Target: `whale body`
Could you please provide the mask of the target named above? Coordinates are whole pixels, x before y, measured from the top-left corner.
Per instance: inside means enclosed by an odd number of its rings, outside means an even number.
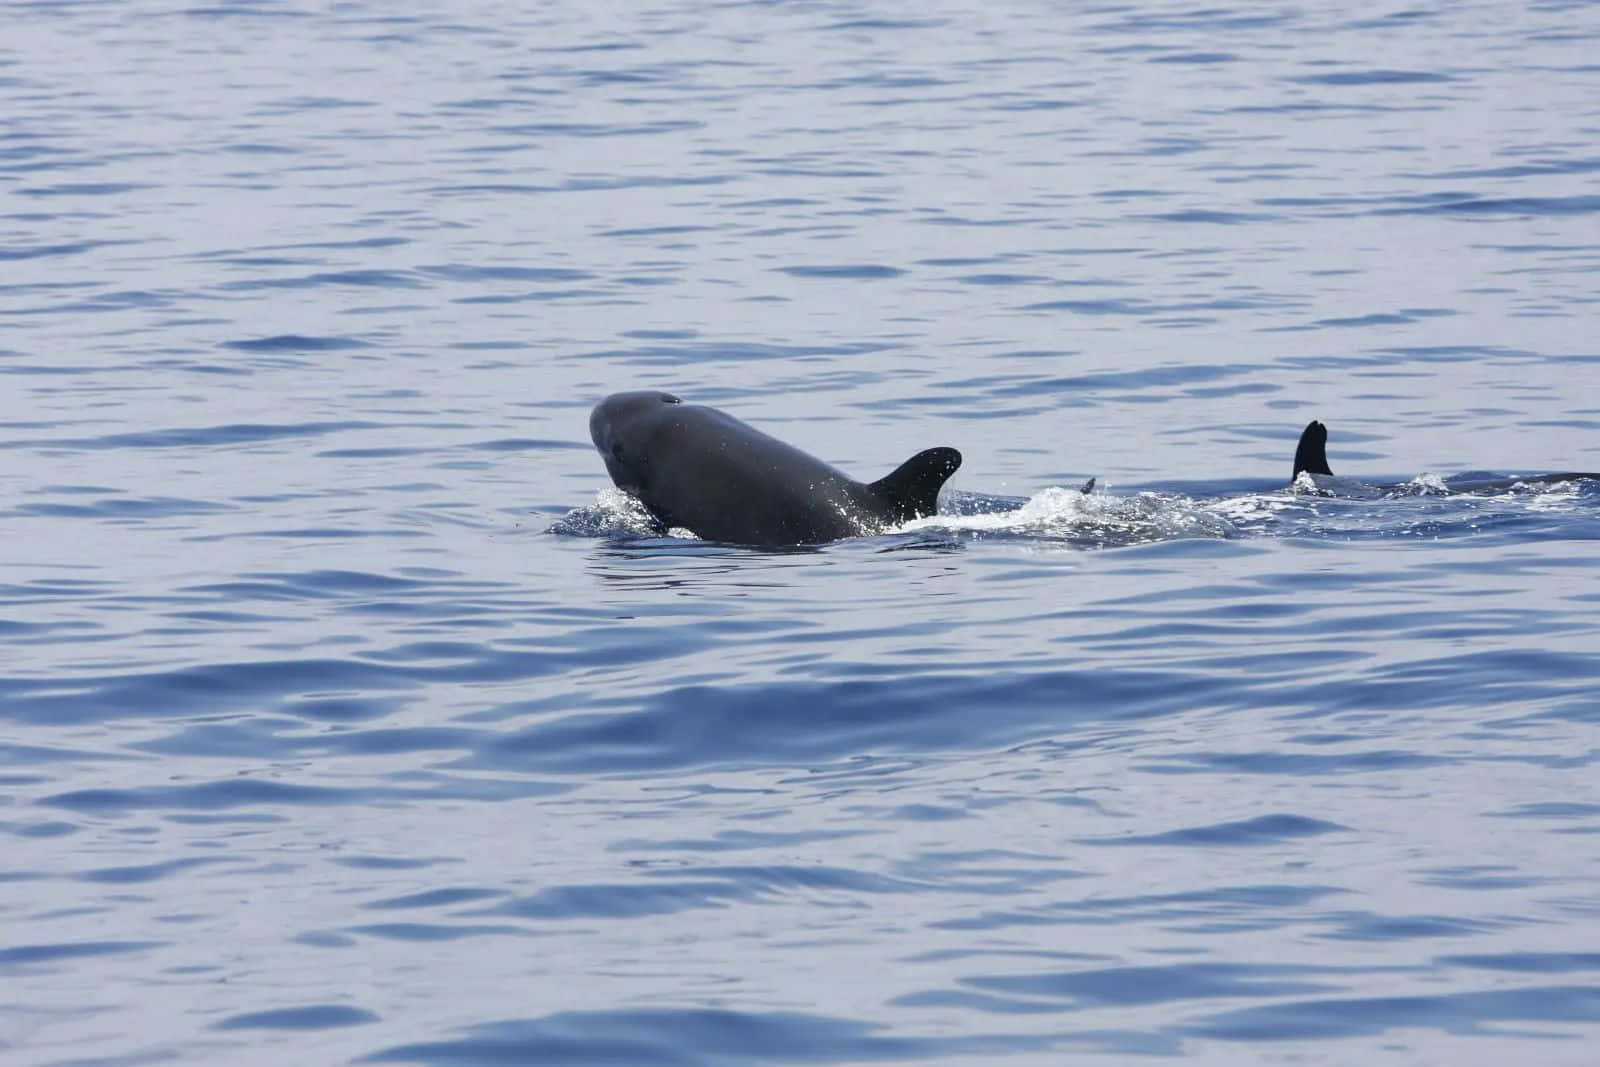
[[[869,483],[858,482],[830,465],[715,408],[687,403],[665,392],[637,391],[610,395],[594,408],[590,418],[591,437],[615,485],[642,503],[662,530],[684,527],[702,539],[754,546],[809,545],[873,533],[937,512],[937,492],[962,463],[956,448],[932,448],[916,454],[887,476]]]

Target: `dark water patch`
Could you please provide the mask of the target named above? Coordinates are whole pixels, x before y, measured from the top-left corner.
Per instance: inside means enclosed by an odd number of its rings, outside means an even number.
[[[616,229],[597,230],[596,236],[614,238],[668,236],[705,232],[715,232],[717,227],[697,225],[669,225],[667,226]]]
[[[532,302],[552,302],[568,300],[597,300],[608,296],[607,290],[591,288],[574,288],[572,289],[552,289],[532,291],[513,294],[498,294],[467,296],[452,298],[453,303],[465,305],[509,305]]]
[[[164,947],[170,942],[162,941],[89,941],[68,943],[19,945],[0,949],[0,969],[21,968],[57,962],[144,951]]]
[[[1517,178],[1551,175],[1584,174],[1600,171],[1600,157],[1586,157],[1574,159],[1555,159],[1505,165],[1500,167],[1465,168],[1443,171],[1402,174],[1398,176],[1410,179],[1435,180],[1461,180]]]
[[[715,852],[788,847],[860,836],[866,830],[819,830],[787,832],[757,831],[734,829],[720,831],[712,838],[681,838],[656,841],[633,839],[623,839],[607,845],[608,851],[627,853],[663,851],[674,852]]]
[[[237,154],[250,155],[290,155],[299,154],[299,150],[282,145],[253,142],[240,142],[232,144],[220,146],[218,150]]]
[[[1435,1029],[1446,1033],[1468,1035],[1486,1033],[1486,1024],[1511,1022],[1600,1023],[1600,986],[1549,986],[1412,996],[1296,1001],[1258,1006],[1212,1015],[1183,1027],[1185,1034],[1212,1039],[1242,1041],[1301,1041],[1370,1037],[1395,1029]]]
[[[193,785],[117,789],[105,788],[77,790],[43,798],[38,803],[86,813],[107,814],[146,810],[214,810],[261,804],[280,806],[331,805],[355,802],[358,797],[373,797],[371,791],[300,785],[249,778]]]
[[[1384,69],[1346,70],[1288,77],[1287,81],[1300,84],[1342,87],[1347,86],[1417,84],[1444,83],[1456,80],[1451,75],[1436,72]]]
[[[966,984],[991,992],[1066,1000],[1072,1008],[1160,1004],[1195,999],[1292,996],[1336,990],[1339,986],[1307,979],[1338,973],[1340,969],[1300,965],[1199,962],[1160,966],[1129,966],[1045,974],[982,976],[965,979]]]
[[[1021,305],[1020,311],[1065,311],[1088,316],[1113,315],[1142,316],[1151,321],[1160,316],[1197,312],[1214,312],[1278,308],[1285,305],[1277,298],[1231,296],[1204,300],[1158,303],[1137,298],[1106,298],[1094,300],[1075,299],[1051,301]],[[1104,283],[1096,281],[1071,283],[1082,285],[1099,285]]]
[[[1410,308],[1395,312],[1373,313],[1357,316],[1316,320],[1311,324],[1316,327],[1359,327],[1405,325],[1413,324],[1423,319],[1458,314],[1454,309]]]
[[[1328,885],[1260,884],[1256,885],[1224,886],[1169,893],[1118,897],[1100,897],[1054,904],[1050,910],[1097,920],[1114,916],[1118,922],[1166,921],[1233,913],[1256,913],[1275,910],[1299,909],[1330,896],[1345,894],[1348,890]]]
[[[371,108],[378,105],[375,101],[330,96],[312,95],[297,95],[290,97],[269,100],[252,110],[254,114],[263,115],[293,114],[308,111],[357,110]]]
[[[1286,775],[1324,775],[1397,771],[1454,764],[1458,759],[1396,750],[1370,750],[1338,754],[1304,753],[1280,751],[1187,754],[1177,759],[1144,765],[1139,769],[1156,773],[1240,773]]]
[[[1492,816],[1519,818],[1592,818],[1600,815],[1600,804],[1581,802],[1556,802],[1552,801],[1523,804],[1505,811],[1485,813]]]
[[[389,755],[420,752],[467,751],[474,747],[480,736],[477,731],[456,727],[424,727],[353,730],[306,739],[295,746],[305,752],[354,756]]]
[[[139,751],[168,756],[247,759],[269,750],[282,757],[324,755],[370,755],[469,748],[475,736],[472,731],[451,727],[422,727],[372,728],[307,734],[287,732],[302,727],[304,722],[274,717],[256,716],[231,722],[204,722],[190,724],[171,734],[132,745]]]
[[[1157,834],[1078,839],[1082,844],[1121,846],[1167,845],[1189,847],[1221,847],[1273,845],[1334,832],[1346,832],[1348,827],[1310,817],[1291,814],[1274,814],[1243,820],[1205,825]]]
[[[686,1067],[690,1064],[811,1063],[896,1061],[931,1062],[951,1056],[981,1057],[1048,1049],[1057,1043],[1049,1037],[1025,1035],[900,1036],[883,1034],[884,1026],[852,1019],[791,1012],[747,1012],[701,1008],[660,1008],[604,1012],[566,1012],[529,1019],[475,1025],[455,1039],[399,1045],[370,1055],[360,1062],[422,1062],[432,1064],[609,1064],[636,1067]]]
[[[115,583],[91,579],[56,578],[35,579],[21,584],[0,584],[0,602],[28,603],[67,597],[93,597],[110,593],[116,589]]]
[[[472,800],[485,801],[544,796],[561,792],[566,788],[529,781],[491,781],[483,779],[450,779],[438,774],[425,781],[419,774],[420,786],[403,788],[384,786],[360,787],[313,786],[259,778],[241,777],[186,785],[76,790],[39,799],[40,804],[109,817],[144,811],[180,812],[191,811],[213,812],[253,806],[284,807],[360,808],[366,805],[412,801]]]
[[[1043,283],[1049,281],[1047,277],[1036,275],[1013,274],[999,273],[987,273],[961,276],[954,279],[964,284],[986,286],[1011,286]]]
[[[20,824],[12,823],[0,823],[0,829],[19,837],[28,838],[54,838],[70,836],[80,831],[81,827],[73,823],[57,820],[47,820]]]
[[[58,693],[47,683],[0,681],[0,692],[8,696],[3,716],[23,721],[84,722],[131,714],[174,716],[199,711],[212,713],[238,707],[259,707],[262,699],[281,699],[322,690],[352,690],[366,693],[365,699],[375,699],[378,694],[414,687],[421,677],[412,670],[354,659],[291,659],[184,667],[166,671],[104,675],[97,678],[79,677],[73,694]]]
[[[731,687],[688,686],[668,689],[612,714],[579,713],[488,737],[467,762],[472,766],[587,774],[672,770],[691,766],[800,764],[873,752],[895,752],[998,747],[1054,733],[1085,722],[1140,719],[1190,707],[1230,681],[1213,677],[1152,672],[1069,671],[1028,674],[1000,672],[972,675],[921,674],[880,681],[797,682]],[[1293,835],[1293,821],[1276,828],[1280,834]],[[987,709],[975,720],[972,708]]]
[[[1467,919],[1445,916],[1389,916],[1366,913],[1345,913],[1328,917],[1340,923],[1337,928],[1318,935],[1333,940],[1387,942],[1422,938],[1451,937],[1466,937],[1503,928],[1507,923]]]
[[[1600,212],[1600,195],[1585,195],[1534,197],[1484,197],[1447,194],[1447,198],[1417,205],[1375,209],[1371,215],[1438,215],[1472,217],[1515,216],[1562,217]]]
[[[117,519],[145,519],[207,514],[230,510],[230,506],[214,502],[171,498],[135,498],[113,497],[87,504],[43,503],[23,503],[11,511],[12,515],[66,518]]]
[[[652,884],[625,883],[558,886],[487,909],[482,913],[548,921],[583,919],[633,919],[671,915],[690,910],[723,907],[732,902],[751,900],[763,895],[763,886],[743,884],[734,880],[683,880]]]
[[[287,713],[316,722],[331,723],[348,723],[370,721],[384,716],[396,710],[401,703],[393,698],[381,698],[369,696],[347,696],[343,697],[310,697],[287,703],[281,707]]]
[[[937,989],[905,994],[892,998],[890,1003],[899,1007],[1004,1015],[1056,1014],[1064,1010],[1058,1001],[1007,996],[961,990]],[[1178,1050],[1178,1043],[1169,1040],[1156,1055],[1170,1055]],[[1122,1053],[1135,1053],[1134,1049],[1118,1048]]]
[[[488,127],[488,131],[519,137],[558,137],[597,138],[643,136],[693,131],[704,128],[704,123],[698,120],[681,119],[636,123],[604,123],[558,122],[528,123]]]
[[[310,17],[310,12],[283,5],[255,3],[250,0],[240,0],[234,3],[196,6],[181,9],[177,12],[184,17],[211,20],[219,20],[227,18],[267,18],[294,19]]]
[[[306,352],[336,351],[371,347],[369,343],[353,337],[343,336],[312,336],[291,334],[222,342],[219,347],[254,353]]]
[[[65,243],[16,247],[0,247],[0,262],[14,261],[75,255],[120,242],[94,241],[78,241]]]
[[[476,937],[531,936],[529,931],[517,926],[505,924],[467,924],[387,923],[348,927],[345,932],[405,943],[441,943]]]
[[[600,86],[621,85],[625,86],[653,84],[667,80],[664,72],[637,70],[628,71],[610,70],[590,70],[577,72],[577,76],[581,83],[588,86]]]
[[[509,894],[502,890],[471,887],[450,887],[430,890],[364,903],[363,908],[381,910],[448,907],[502,897]]]
[[[429,449],[416,447],[366,448],[338,449],[315,452],[316,458],[337,459],[392,459],[427,454]]]
[[[1435,957],[1434,965],[1462,967],[1510,973],[1539,974],[1558,974],[1600,970],[1600,953],[1586,952],[1547,952],[1526,951],[1494,954],[1466,954]]]
[[[497,195],[537,194],[565,192],[601,192],[653,188],[671,188],[719,185],[735,180],[730,175],[668,176],[636,176],[605,178],[575,178],[549,185],[526,183],[476,183],[432,187],[428,192],[445,196],[468,194]]]
[[[508,438],[472,443],[464,446],[475,451],[498,452],[549,451],[569,450],[589,451],[594,446],[585,442],[546,439]]]
[[[1139,216],[1154,221],[1185,224],[1234,225],[1281,220],[1282,216],[1271,214],[1196,208]]]
[[[1181,52],[1154,56],[1145,61],[1151,63],[1192,65],[1219,65],[1238,61],[1240,57],[1234,53],[1222,52]]]
[[[699,331],[691,329],[636,329],[622,331],[619,336],[635,339],[648,340],[691,340],[699,336]]]
[[[865,280],[899,277],[906,273],[903,269],[882,265],[856,264],[854,265],[817,265],[795,266],[776,268],[779,272],[796,277]]]
[[[277,289],[297,289],[330,286],[395,289],[414,289],[423,287],[425,283],[414,274],[404,271],[368,269],[316,273],[304,276],[266,279],[251,279],[220,283],[217,288],[229,291],[251,291]]]
[[[359,870],[391,871],[424,869],[453,861],[442,857],[422,858],[364,855],[362,856],[340,857],[333,858],[328,861],[338,866]]]
[[[1353,20],[1347,24],[1350,29],[1362,30],[1371,29],[1387,29],[1406,26],[1409,24],[1439,17],[1441,11],[1418,8],[1412,8],[1393,12],[1378,16]]]
[[[581,353],[577,358],[584,360],[608,359],[637,364],[667,364],[691,366],[695,364],[752,360],[816,359],[821,358],[865,355],[897,349],[902,346],[887,343],[861,342],[838,344],[791,345],[751,342],[696,341],[682,344],[654,344]]]
[[[23,376],[40,376],[63,377],[89,375],[102,372],[104,368],[82,365],[69,365],[17,364],[13,363],[0,366],[0,374]],[[8,443],[0,443],[0,447],[7,447]]]
[[[901,805],[889,813],[896,822],[940,822],[971,818],[973,813],[958,808],[940,805],[920,804]]]
[[[360,571],[322,569],[303,572],[260,572],[241,576],[242,580],[185,587],[184,592],[211,594],[226,600],[262,600],[326,599],[348,594],[364,595],[422,592],[430,588],[430,583],[414,578]]]
[[[1453,345],[1417,345],[1395,346],[1376,350],[1376,358],[1381,362],[1393,363],[1389,356],[1399,357],[1407,362],[1452,363],[1481,359],[1501,363],[1529,361],[1538,358],[1536,354],[1527,350],[1493,345]],[[1415,314],[1420,309],[1405,309],[1406,314]]]
[[[66,315],[85,312],[113,312],[117,311],[169,308],[181,297],[180,293],[165,291],[126,290],[102,292],[86,299],[51,305],[33,306],[6,310],[0,314],[12,316],[45,316]]]
[[[207,427],[179,428],[111,434],[95,438],[44,439],[0,442],[0,448],[66,448],[90,450],[109,450],[135,448],[228,447],[304,437],[315,437],[343,431],[384,428],[384,424],[364,422],[317,422],[296,424],[235,424]]]
[[[1452,889],[1482,892],[1496,892],[1505,890],[1530,888],[1545,884],[1546,879],[1507,872],[1511,869],[1501,866],[1469,866],[1434,870],[1419,879],[1420,884]]]
[[[101,183],[65,183],[49,186],[25,187],[11,190],[18,195],[37,197],[107,196],[153,188],[149,183],[119,182],[103,182]]]
[[[122,753],[110,753],[54,746],[32,745],[0,740],[0,765],[11,765],[21,767],[40,764],[118,761],[132,758]],[[59,630],[63,627],[40,627],[36,629],[48,632]],[[14,631],[7,627],[0,627],[0,636]],[[33,627],[21,632],[32,632]]]
[[[232,1015],[214,1024],[216,1030],[258,1029],[304,1031],[321,1030],[377,1022],[381,1018],[373,1012],[346,1005],[321,1004]]]
[[[227,862],[223,857],[193,857],[142,865],[99,868],[82,872],[74,876],[79,880],[96,883],[115,884],[139,884],[160,880],[201,867]]]
[[[1094,195],[1098,199],[1113,201],[1153,199],[1158,199],[1174,195],[1163,190],[1130,188],[1098,190]]]
[[[193,258],[202,260],[209,259],[225,259],[240,255],[282,252],[360,251],[403,246],[411,242],[411,238],[396,236],[379,236],[346,240],[320,241],[262,245],[252,249],[225,249],[193,253]],[[284,261],[297,264],[321,262],[320,257]]]
[[[572,268],[511,266],[502,265],[445,264],[418,268],[419,272],[426,275],[464,282],[490,281],[570,282],[587,280],[595,276],[588,271]]]
[[[978,895],[1004,898],[1027,889],[1052,885],[1060,881],[1090,878],[1090,873],[1064,867],[1056,857],[1003,849],[972,849],[964,850],[930,849],[891,865],[899,877],[946,892],[958,891]],[[902,805],[881,815],[890,826],[904,822],[948,822],[945,812],[959,812],[963,818],[976,818],[988,805],[975,804],[965,808],[948,807],[936,809],[933,819],[928,817],[930,805]],[[1050,801],[1060,805],[1104,814],[1094,801],[1076,797],[1050,797]]]
[[[866,31],[897,31],[938,28],[949,24],[949,20],[940,18],[915,18],[903,19],[881,18],[858,18],[838,21],[824,24],[815,28],[821,32]]]
[[[1288,116],[1301,115],[1385,115],[1395,113],[1430,112],[1440,110],[1436,107],[1416,104],[1390,105],[1367,103],[1359,104],[1347,101],[1307,101],[1301,100],[1263,105],[1242,105],[1220,109],[1221,114]]]
[[[1199,363],[1157,365],[1136,371],[1115,371],[1093,372],[1073,376],[1048,378],[1017,375],[1008,382],[995,385],[986,390],[992,395],[1046,397],[1062,393],[1116,391],[1130,392],[1151,389],[1189,387],[1262,372],[1266,368],[1253,364],[1210,365]]]
[[[1190,10],[1155,11],[1139,10],[1112,21],[1090,25],[1089,30],[1095,34],[1124,35],[1138,39],[1163,34],[1199,32],[1236,33],[1260,31],[1283,27],[1300,20],[1300,12],[1291,9],[1282,13],[1262,14],[1241,12],[1231,8],[1207,7]],[[1107,11],[1119,13],[1125,9],[1108,7]]]
[[[1033,227],[1049,221],[1045,216],[976,217],[942,212],[928,214],[916,220],[919,224],[940,226],[984,228],[1015,227]]]
[[[881,875],[857,869],[817,864],[813,865],[752,865],[687,867],[672,871],[670,878],[701,878],[725,880],[759,892],[773,894],[812,891],[832,891],[875,894],[915,892],[933,888],[929,883]]]

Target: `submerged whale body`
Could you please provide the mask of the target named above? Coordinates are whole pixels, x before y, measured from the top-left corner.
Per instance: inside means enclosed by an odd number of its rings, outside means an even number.
[[[856,481],[833,467],[714,408],[686,403],[666,392],[642,391],[610,395],[595,407],[590,418],[591,436],[615,485],[643,503],[661,529],[686,528],[702,539],[757,546],[814,544],[876,532],[936,512],[939,489],[961,464],[961,454],[953,448],[932,448],[916,454],[889,475],[868,484]]]
[[[1600,472],[1560,472],[1547,474],[1506,477],[1459,477],[1448,480],[1445,487],[1454,492],[1482,492],[1507,489],[1519,484],[1554,484],[1585,480],[1600,480]],[[1326,456],[1328,430],[1321,421],[1313,420],[1304,428],[1297,445],[1291,481],[1299,480],[1301,473],[1334,477]],[[1394,488],[1392,485],[1377,488]]]

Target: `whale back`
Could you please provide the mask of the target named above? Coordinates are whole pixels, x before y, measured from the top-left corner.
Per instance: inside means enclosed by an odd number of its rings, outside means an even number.
[[[682,526],[705,540],[764,546],[813,544],[876,532],[910,519],[935,514],[939,489],[961,463],[960,453],[951,448],[931,448],[912,457],[884,478],[869,484],[856,481],[834,467],[715,408],[685,403],[667,393],[635,392],[611,395],[594,408],[590,421],[591,435],[616,485],[643,503],[664,530]]]

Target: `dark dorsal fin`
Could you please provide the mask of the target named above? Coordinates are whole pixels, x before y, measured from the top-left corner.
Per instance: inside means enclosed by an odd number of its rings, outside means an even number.
[[[937,496],[942,485],[959,467],[962,461],[961,454],[955,448],[939,447],[925,450],[908,459],[890,474],[870,484],[869,488],[888,505],[894,522],[901,522],[936,514]]]
[[[1299,440],[1294,460],[1294,468],[1291,480],[1297,479],[1302,470],[1313,474],[1332,475],[1326,456],[1327,429],[1321,422],[1313,420],[1306,426]]]

